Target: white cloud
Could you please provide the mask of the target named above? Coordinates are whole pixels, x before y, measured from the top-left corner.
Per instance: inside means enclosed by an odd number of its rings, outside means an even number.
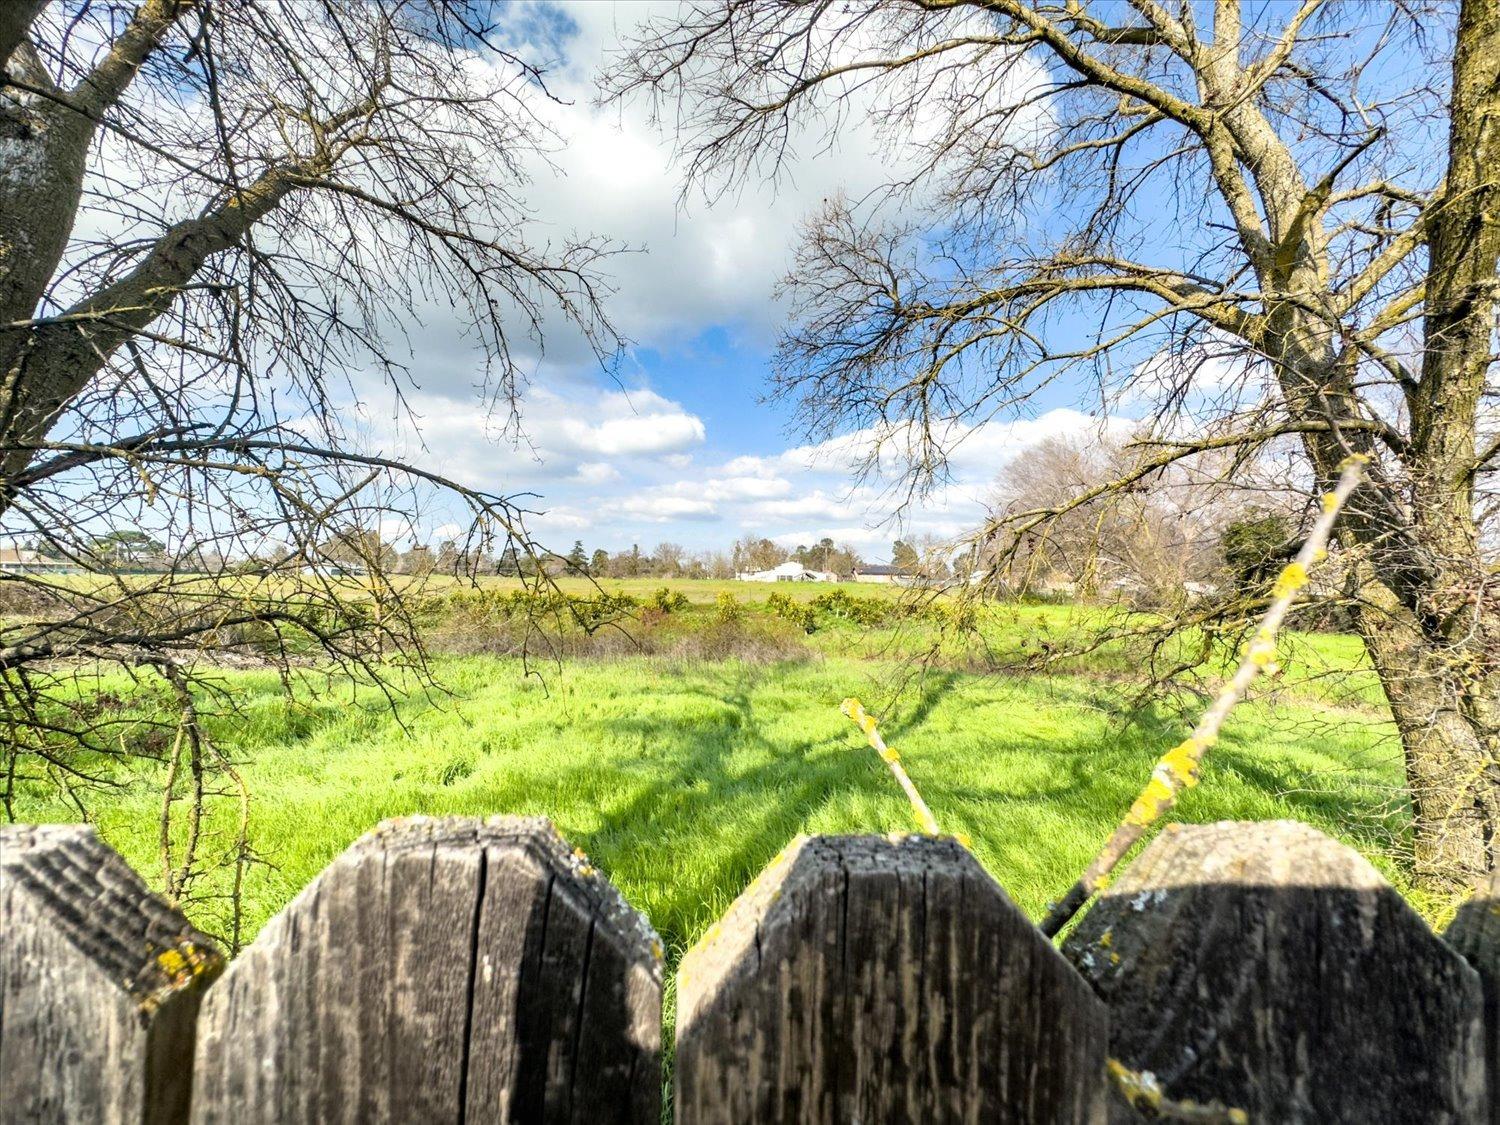
[[[450,309],[433,309],[421,338],[420,389],[409,398],[422,420],[420,447],[411,433],[393,432],[374,443],[412,453],[424,466],[492,491],[536,493],[534,532],[616,549],[656,537],[674,538],[691,547],[722,547],[739,534],[767,535],[792,544],[830,537],[880,556],[896,534],[950,534],[978,522],[996,472],[1015,453],[1051,434],[1080,432],[1101,422],[1074,410],[1054,410],[1030,420],[950,425],[940,436],[950,455],[951,480],[906,508],[893,525],[891,488],[913,448],[911,430],[860,431],[824,441],[750,453],[722,450],[728,435],[714,432],[696,409],[649,388],[602,387],[592,355],[573,331],[549,319],[547,358],[536,361],[520,404],[524,440],[474,406],[475,363]],[[577,26],[548,82],[561,101],[537,103],[564,142],[549,165],[537,162],[528,196],[537,218],[536,241],[597,233],[644,251],[611,257],[604,266],[616,289],[608,305],[617,326],[641,348],[667,354],[711,328],[726,330],[741,356],[761,353],[785,314],[770,298],[774,284],[789,266],[800,221],[824,199],[840,193],[858,199],[889,179],[925,136],[881,137],[876,114],[848,113],[830,146],[820,134],[793,133],[788,154],[790,177],[775,186],[754,178],[722,202],[683,197],[671,140],[651,125],[645,105],[598,107],[592,103],[594,68],[647,9],[573,2],[562,7]],[[879,440],[883,454],[859,488],[853,475]],[[505,11],[523,23],[541,9],[516,5]]]
[[[857,548],[872,561],[883,557],[895,538],[889,528],[854,525],[832,525],[814,528],[805,528],[794,531],[778,533],[769,538],[788,549],[817,543],[824,538],[834,539],[836,545],[848,545]]]
[[[670,482],[688,466],[669,450],[703,444],[706,432],[703,421],[679,403],[648,390],[603,389],[585,380],[559,380],[527,392],[520,403],[525,433],[519,434],[466,399],[422,393],[407,396],[416,421],[413,427],[402,420],[358,420],[360,411],[350,410],[351,443],[400,458],[474,488],[503,495],[531,494],[520,502],[531,511],[577,506],[577,501],[596,495],[607,495],[624,486],[639,489],[643,475],[652,487]]]
[[[618,255],[604,266],[615,285],[610,312],[626,337],[652,348],[691,336],[706,325],[729,325],[752,340],[768,341],[786,311],[772,299],[772,290],[790,266],[799,224],[824,200],[831,197],[864,198],[923,161],[922,145],[940,143],[923,121],[897,129],[884,130],[868,89],[851,90],[834,136],[816,113],[793,126],[782,151],[786,174],[776,183],[751,175],[725,199],[683,194],[683,165],[676,157],[669,116],[665,128],[653,122],[645,98],[599,107],[594,84],[597,72],[618,51],[621,39],[656,10],[671,11],[676,5],[602,4],[594,0],[568,0],[555,6],[574,26],[560,43],[536,43],[534,8],[517,4],[505,10],[521,32],[531,32],[533,57],[549,60],[548,85],[559,99],[536,107],[564,142],[548,161],[534,161],[531,201],[541,223],[555,232],[597,233],[644,252]],[[948,89],[962,74],[947,78],[942,96],[963,96],[977,114],[987,98],[1018,91],[1025,78],[998,82],[980,98],[971,90]],[[578,340],[553,339],[551,346],[556,358],[586,359]],[[867,39],[845,43],[849,59],[876,46]],[[920,206],[924,197],[920,188],[899,204],[904,211]],[[972,22],[987,31],[989,18],[975,14]]]
[[[731,460],[722,466],[722,471],[727,474],[737,476],[752,475],[775,476],[775,468],[772,459],[753,455],[742,455]]]
[[[713,520],[719,518],[714,503],[704,500],[696,500],[685,497],[659,495],[626,497],[618,506],[623,513],[653,522],[667,522],[675,520]]]
[[[735,476],[708,480],[700,486],[694,485],[689,487],[700,489],[707,498],[719,500],[761,499],[788,495],[793,487],[790,481],[780,477]]]
[[[685,412],[647,414],[631,418],[612,419],[592,426],[572,420],[563,420],[563,431],[575,448],[605,455],[631,455],[672,453],[702,443],[706,437],[702,420]]]
[[[567,532],[582,531],[595,525],[595,519],[589,515],[575,509],[566,507],[548,509],[530,519],[530,529],[532,533],[544,535],[555,532]]]
[[[604,485],[620,479],[621,475],[618,469],[614,465],[604,462],[590,462],[579,465],[572,479],[578,483],[593,486]]]
[[[806,495],[780,500],[758,502],[749,506],[748,512],[754,518],[776,520],[800,519],[810,517],[834,520],[858,518],[862,513],[859,507],[833,499],[819,490]]]

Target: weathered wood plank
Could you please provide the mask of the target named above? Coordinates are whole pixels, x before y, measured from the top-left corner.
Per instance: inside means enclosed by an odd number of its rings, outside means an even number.
[[[171,1123],[187,1120],[195,1021],[203,987],[222,969],[223,957],[208,937],[191,928],[181,914],[154,895],[119,856],[99,840],[91,827],[72,825],[0,825],[0,1091],[0,1120],[11,1122]]]
[[[1111,1054],[1130,1067],[1153,1073],[1169,1098],[1223,1102],[1265,1122],[1479,1122],[1485,1113],[1480,988],[1476,973],[1437,937],[1365,859],[1307,826],[1293,822],[1169,826],[1099,900],[1067,942],[1064,950],[1110,1006]]]
[[[1462,904],[1444,934],[1445,939],[1480,975],[1484,1000],[1486,1082],[1492,1120],[1500,1120],[1500,869],[1492,871],[1479,882],[1470,898]]]
[[[767,869],[685,959],[679,976],[676,1069],[677,1120],[685,1125],[756,1122],[1090,1122],[1103,1120],[1106,1013],[1084,983],[962,846],[945,838],[823,837],[797,840]]]
[[[657,1122],[660,1114],[660,948],[653,933],[607,881],[567,848],[545,819],[413,819],[388,822],[356,843],[273,920],[212,991],[202,1013],[193,1118],[197,1122],[431,1122],[496,1121]]]

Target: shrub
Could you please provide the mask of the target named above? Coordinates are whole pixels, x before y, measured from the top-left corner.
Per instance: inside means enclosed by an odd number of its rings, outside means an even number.
[[[651,597],[649,605],[667,614],[684,610],[690,605],[689,600],[685,594],[664,586],[657,589]]]
[[[771,615],[791,622],[806,633],[817,633],[817,614],[809,604],[803,604],[794,597],[790,597],[777,589],[772,589],[771,594],[765,601],[765,608],[771,610]]]
[[[725,591],[718,594],[715,604],[716,608],[716,619],[722,623],[732,623],[738,621],[741,616],[741,606],[737,598],[731,592]]]
[[[897,603],[875,598],[860,598],[842,590],[834,590],[813,599],[810,604],[813,609],[838,619],[847,620],[861,625],[870,626],[885,624],[899,612]]]
[[[592,597],[573,596],[554,590],[502,590],[469,588],[425,598],[417,606],[418,619],[436,650],[458,654],[483,652],[501,654],[519,652],[534,644],[558,654],[573,650],[576,638],[588,638],[602,632],[619,632],[605,627],[621,624],[635,616],[640,603],[629,595],[600,593]]]
[[[800,604],[789,596],[778,591],[772,591],[767,598],[765,603],[768,610],[775,616],[789,619],[794,617],[801,608]]]
[[[959,633],[972,633],[978,629],[978,608],[972,600],[962,598],[946,606],[933,605],[933,609],[944,616],[947,624]]]
[[[794,623],[809,635],[817,630],[816,613],[812,606],[801,603],[787,595],[774,590],[767,598],[766,606],[774,616]]]

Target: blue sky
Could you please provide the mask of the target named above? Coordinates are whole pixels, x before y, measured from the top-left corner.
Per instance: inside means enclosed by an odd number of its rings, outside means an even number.
[[[978,523],[998,469],[1015,453],[1050,434],[1086,432],[1100,423],[1056,392],[1023,417],[995,419],[968,432],[953,463],[953,479],[931,496],[897,514],[885,479],[857,481],[853,470],[867,434],[811,445],[791,429],[788,408],[767,402],[769,359],[784,312],[772,295],[791,264],[798,221],[832,193],[859,194],[882,182],[900,156],[856,120],[828,146],[811,136],[779,185],[751,182],[723,199],[681,198],[682,181],[667,138],[648,122],[644,107],[595,106],[592,85],[597,64],[645,10],[642,6],[587,3],[516,7],[515,33],[535,55],[553,59],[548,82],[564,102],[548,110],[562,143],[550,167],[537,167],[529,196],[539,232],[600,234],[634,247],[605,267],[616,292],[607,305],[616,325],[633,342],[610,371],[602,368],[575,333],[553,324],[543,354],[527,358],[531,381],[522,402],[520,441],[478,405],[474,388],[477,360],[455,323],[434,310],[414,340],[412,405],[419,419],[419,435],[381,421],[382,397],[371,387],[364,408],[376,444],[412,449],[436,467],[496,492],[533,492],[531,529],[546,546],[565,551],[575,538],[610,551],[668,540],[696,549],[726,548],[740,535],[769,536],[790,546],[828,536],[880,561],[897,535],[956,537]],[[389,528],[392,538],[436,540],[448,530],[436,508],[411,526]]]

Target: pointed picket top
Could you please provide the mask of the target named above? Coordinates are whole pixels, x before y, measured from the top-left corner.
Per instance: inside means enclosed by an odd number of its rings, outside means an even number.
[[[657,1122],[660,1114],[660,944],[646,923],[591,864],[541,818],[413,818],[386,822],[350,847],[266,927],[215,988],[204,1008],[195,1076],[194,1122],[241,1122],[534,1120],[577,1122]]]
[[[777,857],[683,960],[678,987],[676,1102],[679,1123],[767,1121],[1003,1120],[1096,1121],[1102,1115],[1106,1013],[1079,977],[961,844],[949,837],[801,837]]]
[[[223,968],[224,958],[211,939],[189,925],[181,913],[151,892],[135,872],[86,825],[5,825],[0,827],[0,1007],[0,1106],[17,1120],[176,1121],[186,1120],[195,1018],[203,990]]]
[[[1303,823],[1279,821],[1168,826],[1102,896],[1066,941],[1064,950],[1110,1007],[1111,1054],[1127,1067],[1152,1074],[1167,1098],[1203,1102],[1214,1100],[1245,1111],[1253,1122],[1393,1121],[1456,1122],[1479,1121],[1484,1103],[1480,985],[1475,972],[1439,938],[1365,858]]]

